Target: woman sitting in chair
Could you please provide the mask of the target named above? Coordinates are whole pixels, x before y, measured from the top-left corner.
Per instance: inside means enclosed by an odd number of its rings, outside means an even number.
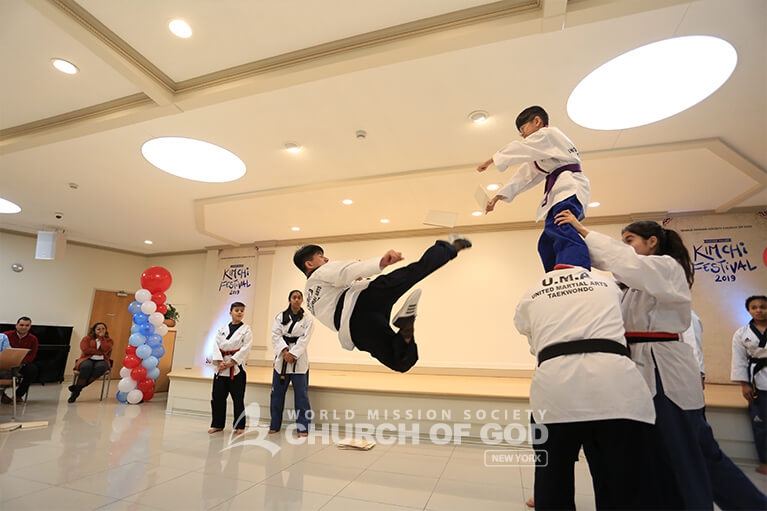
[[[69,387],[71,394],[67,402],[73,403],[81,393],[82,389],[98,379],[112,367],[110,357],[113,346],[113,340],[109,338],[106,324],[102,322],[97,322],[90,329],[88,335],[83,338],[80,344],[81,355],[76,362],[75,371],[80,371],[76,383]]]

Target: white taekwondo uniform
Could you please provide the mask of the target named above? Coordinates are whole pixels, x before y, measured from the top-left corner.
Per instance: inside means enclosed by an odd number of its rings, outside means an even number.
[[[286,347],[290,353],[297,358],[295,364],[287,364],[286,369],[286,374],[303,374],[307,372],[309,368],[309,361],[307,351],[308,344],[313,330],[313,318],[308,314],[304,314],[301,320],[297,321],[291,330],[292,319],[286,324],[282,325],[283,315],[281,311],[275,318],[273,324],[271,333],[272,337],[272,343],[275,355],[274,370],[281,374],[284,358],[282,352]],[[292,337],[297,337],[296,342],[289,344],[284,340],[283,336]]]

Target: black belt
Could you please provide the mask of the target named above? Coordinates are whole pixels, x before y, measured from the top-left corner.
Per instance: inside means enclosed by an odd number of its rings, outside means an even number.
[[[340,327],[343,308],[344,304],[344,300],[347,292],[348,292],[348,287],[340,296],[336,305],[334,316],[334,325],[337,331],[340,331]]]
[[[283,359],[282,369],[280,375],[280,380],[283,385],[286,379],[287,363],[288,362]],[[299,337],[293,337],[283,336],[283,340],[289,345],[295,344]],[[294,366],[295,369],[295,363]]]
[[[538,352],[537,357],[539,366],[548,359],[571,354],[597,352],[612,353],[629,357],[630,353],[627,347],[614,340],[604,339],[585,339],[563,342],[547,346]]]
[[[665,332],[626,332],[625,336],[627,343],[632,344],[637,343],[660,342],[679,341],[679,335]]]

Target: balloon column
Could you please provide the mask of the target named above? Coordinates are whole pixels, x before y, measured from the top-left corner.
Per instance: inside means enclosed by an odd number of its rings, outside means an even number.
[[[170,272],[163,267],[153,266],[144,271],[141,276],[141,288],[135,294],[135,300],[129,305],[128,310],[133,316],[133,323],[126,353],[120,373],[121,379],[118,385],[117,400],[123,403],[137,404],[143,401],[150,401],[154,395],[154,382],[160,374],[158,366],[159,360],[165,353],[165,349],[162,345],[164,335],[168,333],[168,328],[164,323],[164,314],[167,309],[165,293],[173,281]]]

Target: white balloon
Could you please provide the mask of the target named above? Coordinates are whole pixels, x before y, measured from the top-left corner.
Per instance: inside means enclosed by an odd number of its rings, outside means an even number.
[[[137,382],[129,377],[123,377],[118,384],[118,388],[120,391],[128,393],[135,389],[136,389]]]
[[[143,392],[137,389],[134,389],[128,393],[127,398],[128,403],[132,404],[136,404],[140,403],[143,399]]]
[[[138,290],[135,294],[136,301],[143,302],[141,303],[146,302],[151,300],[151,292],[143,288]]]
[[[131,373],[131,369],[130,369],[126,367],[122,367],[119,373],[121,378],[126,378],[130,377]]]
[[[148,318],[149,323],[150,323],[156,327],[157,327],[162,324],[163,324],[164,318],[165,320],[164,315],[158,312],[154,312],[149,315],[149,320]],[[150,303],[154,303],[152,302],[147,302]]]
[[[161,336],[165,336],[168,332],[168,328],[166,324],[161,324],[156,327],[155,332],[156,333]]]
[[[141,306],[141,312],[147,315],[150,315],[156,311],[157,307],[157,305],[152,301],[151,300],[151,294],[150,296],[150,300],[148,301],[144,301]]]

